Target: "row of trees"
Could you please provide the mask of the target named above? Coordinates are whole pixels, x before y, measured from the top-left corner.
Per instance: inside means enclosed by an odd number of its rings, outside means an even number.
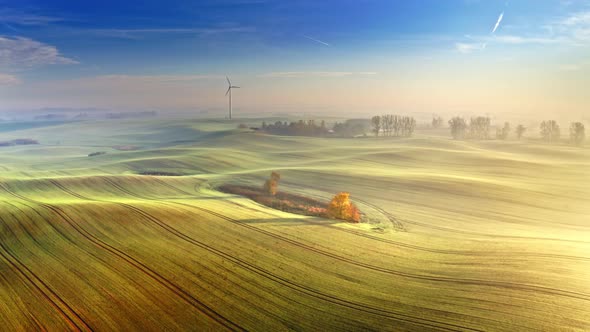
[[[469,124],[463,117],[455,117],[448,121],[452,137],[455,139],[489,139],[489,135],[491,122],[489,117],[475,117],[470,119]],[[561,135],[559,124],[554,120],[543,121],[540,125],[540,134],[543,140],[550,142],[555,142],[559,140]],[[570,128],[570,143],[577,145],[581,145],[585,139],[585,126],[580,122],[572,122]],[[509,122],[505,122],[502,128],[496,128],[496,139],[506,140],[509,136],[512,130]],[[521,139],[526,130],[524,126],[520,124],[514,130],[517,138]]]
[[[278,121],[273,124],[268,124],[265,122],[262,123],[262,130],[269,133],[278,135],[299,136],[324,136],[328,134],[329,130],[326,126],[325,121],[321,121],[318,125],[314,120],[303,121],[305,120],[300,120],[296,122],[284,122]]]
[[[333,126],[333,131],[334,135],[342,137],[352,137],[366,134],[370,129],[370,121],[365,119],[350,119],[343,122],[336,122]]]
[[[375,136],[379,136],[380,132],[384,136],[399,136],[408,137],[412,136],[416,126],[416,122],[413,117],[403,116],[387,114],[387,115],[378,116],[374,116],[371,120],[372,130],[375,134]]]
[[[560,128],[556,121],[552,120],[547,121],[543,121],[540,126],[540,130],[541,136],[545,141],[552,142],[559,141],[561,134]],[[570,143],[577,145],[582,145],[585,139],[585,127],[583,123],[579,122],[574,122],[570,124],[569,133],[570,131]]]
[[[416,120],[412,117],[387,114],[385,115],[372,117],[370,121],[359,119],[348,120],[342,123],[336,122],[331,130],[327,128],[325,121],[317,123],[313,120],[292,122],[284,122],[278,121],[273,124],[262,123],[262,130],[272,134],[296,136],[326,136],[330,134],[343,137],[350,137],[364,134],[370,130],[377,136],[396,136],[409,137],[413,135],[416,127]],[[470,118],[468,123],[463,117],[454,117],[448,121],[451,134],[454,139],[490,139],[491,121],[489,117],[478,116]],[[560,128],[555,119],[541,122],[540,129],[540,134],[543,140],[550,142],[558,141],[561,136]],[[507,140],[513,130],[517,139],[521,139],[527,129],[521,123],[513,129],[508,121],[503,126],[496,129],[496,139]],[[572,122],[570,128],[570,143],[581,146],[585,139],[585,126],[580,122]],[[443,119],[440,117],[433,117],[432,124],[433,128],[441,128]]]
[[[333,135],[341,137],[352,137],[366,134],[370,129],[370,121],[366,119],[349,119],[343,122],[337,122],[333,124],[332,129],[329,129],[324,121],[319,122],[319,124],[313,120],[304,121],[300,120],[296,122],[284,122],[278,121],[273,124],[268,124],[263,121],[261,130],[268,133],[277,135],[298,136],[316,136],[321,137],[329,135]]]

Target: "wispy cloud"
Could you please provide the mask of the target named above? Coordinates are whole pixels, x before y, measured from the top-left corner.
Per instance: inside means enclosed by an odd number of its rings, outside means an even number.
[[[497,35],[499,36],[494,36],[488,39],[488,42],[493,42],[518,45],[519,44],[554,44],[565,43],[567,40],[556,38],[530,37],[526,36],[504,35]]]
[[[486,36],[469,36],[469,41],[455,43],[455,49],[461,53],[470,53],[483,50],[490,44],[521,45],[558,45],[574,47],[585,47],[590,46],[590,11],[583,12],[574,12],[560,18],[555,18],[548,23],[540,24],[538,31],[522,30],[527,32],[520,35],[515,34],[503,35],[499,35],[495,33],[503,20],[504,13],[501,14],[493,28],[491,34]]]
[[[330,44],[325,42],[309,36],[305,35],[302,36],[310,40],[324,45],[329,47],[332,45]]]
[[[582,45],[587,45],[590,40],[590,11],[586,11],[584,12],[579,12],[573,13],[568,16],[549,25],[548,24],[548,29],[555,35],[562,38],[568,37],[571,40],[573,44]]]
[[[565,26],[573,26],[586,25],[590,24],[590,12],[576,12],[578,13],[574,13],[569,16],[558,22],[558,24]]]
[[[13,75],[0,73],[0,86],[15,85],[21,83],[21,82],[19,78]]]
[[[377,73],[368,71],[366,72],[355,72],[333,71],[291,71],[289,72],[272,72],[259,75],[259,77],[270,78],[308,78],[313,77],[326,78],[330,78],[352,76],[360,76],[377,75]]]
[[[10,24],[26,26],[42,26],[58,22],[63,21],[63,19],[58,17],[49,16],[32,13],[28,13],[15,10],[11,9],[0,9],[0,22],[6,24]]]
[[[76,30],[75,32],[79,34],[85,34],[89,33],[97,36],[127,39],[140,39],[150,35],[163,34],[186,34],[209,35],[228,33],[240,33],[253,32],[256,30],[252,27],[234,26],[228,27],[220,27],[198,28],[161,28],[127,29],[118,29],[114,28],[110,29],[86,29]]]
[[[159,84],[164,83],[168,83],[187,82],[211,79],[225,79],[225,76],[221,75],[132,75],[117,74],[113,75],[103,75],[85,79],[87,80],[106,82],[108,81],[113,82],[136,83],[142,83],[146,84],[155,83]]]
[[[484,49],[486,44],[484,43],[466,43],[459,42],[455,43],[455,49],[459,52],[465,54],[467,54]]]
[[[55,46],[50,45],[24,37],[14,37],[0,36],[0,67],[7,67],[11,69],[27,68],[41,65],[62,64],[76,64],[79,62],[61,55]]]

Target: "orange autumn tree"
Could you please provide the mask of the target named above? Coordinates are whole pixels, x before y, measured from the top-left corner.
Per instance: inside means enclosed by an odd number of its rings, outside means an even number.
[[[270,179],[266,180],[263,187],[264,192],[272,196],[276,195],[278,186],[278,183],[280,179],[280,174],[276,172],[273,171],[271,174]]]
[[[356,222],[360,222],[360,212],[358,208],[350,201],[350,193],[346,192],[340,192],[332,199],[327,208],[327,215],[328,217]]]

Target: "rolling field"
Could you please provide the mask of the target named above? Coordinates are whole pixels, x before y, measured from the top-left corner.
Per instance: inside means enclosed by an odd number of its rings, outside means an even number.
[[[445,132],[419,131],[414,139],[332,139],[268,136],[234,128],[238,124],[219,121],[94,121],[19,128],[0,127],[0,141],[18,138],[38,139],[42,145],[0,147],[0,326],[7,330],[248,330],[537,331],[590,331],[590,149],[528,141],[452,141]],[[368,221],[358,225],[288,214],[214,189],[224,183],[261,185],[273,169],[281,173],[280,190],[328,200],[338,191],[349,191]],[[139,146],[139,151],[118,151],[110,147],[118,145]],[[170,172],[182,176],[143,176],[140,172]],[[90,158],[87,154],[100,151],[108,153]]]

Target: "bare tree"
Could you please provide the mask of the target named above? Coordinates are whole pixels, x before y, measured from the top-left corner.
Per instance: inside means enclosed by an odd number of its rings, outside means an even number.
[[[467,128],[467,124],[465,120],[463,118],[459,117],[455,117],[448,121],[448,122],[451,132],[452,135],[454,139],[464,139]]]
[[[372,117],[371,122],[373,128],[373,132],[378,136],[380,132],[384,136],[393,136],[400,137],[398,136],[408,137],[412,136],[416,126],[416,120],[412,117],[387,114],[388,115],[376,116]]]
[[[393,136],[392,135],[394,128],[394,116],[390,114],[388,115],[383,115],[381,120],[384,131],[384,135],[391,136]]]
[[[571,123],[570,130],[570,142],[576,145],[582,145],[585,139],[585,129],[584,125],[580,122],[573,122],[575,123]]]
[[[389,128],[388,117],[390,116],[385,114],[380,116],[381,129],[383,137],[384,136],[389,136]]]
[[[382,127],[381,118],[380,116],[373,116],[371,120],[372,128],[373,128],[372,130],[375,134],[375,136],[379,136],[379,134],[381,130]]]
[[[416,126],[416,122],[414,118],[412,117],[404,117],[402,118],[403,128],[403,136],[407,137],[411,137],[412,136]]]
[[[540,126],[540,133],[542,138],[547,141],[550,142],[558,141],[560,137],[560,130],[559,126],[555,120],[549,120],[547,121],[543,121]]]
[[[469,128],[470,132],[470,138],[477,139],[489,139],[489,132],[491,124],[491,121],[489,117],[485,117],[479,116],[481,117],[471,118]]]
[[[523,134],[525,133],[526,129],[522,124],[519,124],[516,128],[516,134],[518,139],[520,140]]]

